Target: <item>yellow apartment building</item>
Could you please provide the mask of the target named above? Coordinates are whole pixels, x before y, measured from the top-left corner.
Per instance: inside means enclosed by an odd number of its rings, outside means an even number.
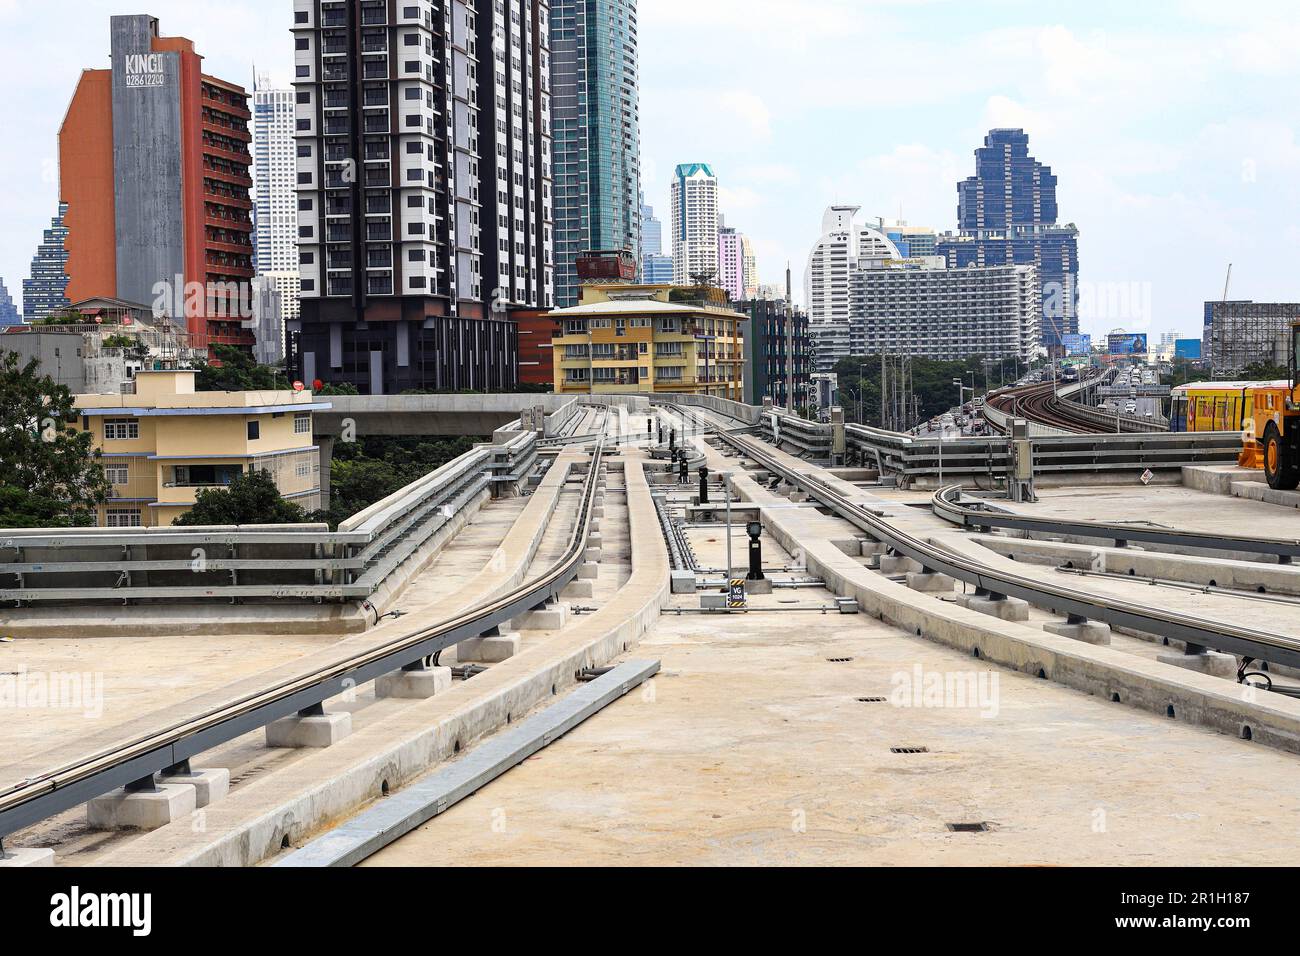
[[[79,417],[76,427],[92,432],[112,487],[110,500],[99,508],[100,527],[166,526],[192,506],[200,489],[226,486],[236,474],[261,469],[270,472],[283,497],[310,511],[320,507],[320,451],[313,443],[313,412],[330,408],[329,402],[317,403],[310,392],[274,391],[234,392],[197,392],[193,370],[139,371],[134,380],[134,394],[88,394],[74,396]]]
[[[665,285],[584,284],[578,306],[549,313],[556,323],[552,344],[555,391],[561,394],[607,394],[649,392],[686,392],[743,401],[744,324],[749,317],[731,310],[723,290]]]

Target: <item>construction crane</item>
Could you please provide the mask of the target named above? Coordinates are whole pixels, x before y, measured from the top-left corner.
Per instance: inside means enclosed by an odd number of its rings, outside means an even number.
[[[1232,263],[1228,263],[1227,272],[1225,279],[1225,283],[1222,300],[1223,304],[1227,302],[1232,269]]]

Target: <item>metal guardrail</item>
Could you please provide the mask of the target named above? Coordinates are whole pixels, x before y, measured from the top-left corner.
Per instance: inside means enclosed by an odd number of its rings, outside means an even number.
[[[1237,432],[1170,433],[1152,432],[1098,435],[1056,434],[1033,438],[1035,473],[1166,470],[1195,465],[1236,463],[1242,440]],[[940,476],[940,453],[945,476],[1003,476],[1010,464],[1008,441],[1004,436],[968,437],[945,439],[931,438],[916,437],[858,425],[847,425],[846,432],[847,447],[865,463],[878,465],[882,472],[907,480]],[[831,447],[831,425],[803,420],[777,410],[764,412],[761,432],[769,439],[794,448],[803,456],[828,459]]]
[[[1280,563],[1289,564],[1300,555],[1300,540],[1209,533],[1077,519],[1065,519],[1031,516],[1005,510],[982,500],[962,500],[961,489],[951,487],[938,490],[931,499],[935,514],[955,524],[984,531],[996,528],[1061,536],[1108,539],[1120,546],[1133,542],[1156,544],[1164,547],[1277,556]]]
[[[18,529],[0,531],[0,601],[22,604],[86,601],[104,603],[191,601],[343,601],[366,598],[426,541],[497,484],[523,482],[537,462],[537,436],[522,432],[502,444],[481,445],[341,523],[336,532],[321,524],[253,527]]]
[[[584,485],[580,513],[565,553],[547,570],[503,596],[464,611],[451,619],[424,626],[330,664],[325,668],[286,678],[282,682],[195,716],[78,759],[21,782],[0,793],[0,838],[122,786],[151,780],[152,775],[283,718],[319,707],[326,701],[384,675],[436,655],[445,648],[481,634],[556,597],[576,576],[583,561],[601,468],[603,446],[597,444]]]

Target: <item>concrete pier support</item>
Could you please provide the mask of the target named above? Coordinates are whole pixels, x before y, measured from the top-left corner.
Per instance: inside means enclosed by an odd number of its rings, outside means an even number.
[[[1187,644],[1183,653],[1160,654],[1156,657],[1159,662],[1181,667],[1201,673],[1229,679],[1236,678],[1237,662],[1235,656],[1210,650],[1201,645]]]
[[[951,593],[955,585],[954,579],[949,576],[926,570],[919,572],[908,572],[906,578],[908,587],[919,592],[930,593]]]
[[[227,768],[210,768],[184,772],[165,772],[158,777],[160,785],[187,785],[195,788],[196,808],[203,808],[224,798],[229,793],[230,773]]]
[[[897,574],[911,572],[921,573],[924,569],[920,563],[910,558],[894,554],[885,554],[880,556],[879,563],[879,570],[886,574]]]
[[[508,629],[510,622],[479,636],[456,644],[457,660],[461,663],[499,663],[518,654],[522,645],[522,638],[518,631]],[[535,611],[521,619],[520,627],[524,626],[529,617],[539,612]]]
[[[427,699],[449,690],[452,685],[452,675],[450,667],[444,666],[428,667],[420,664],[409,669],[404,669],[382,676],[375,681],[375,697],[380,698],[415,699],[419,700]]]
[[[128,829],[155,830],[194,813],[197,808],[197,793],[195,787],[184,784],[155,785],[150,789],[120,789],[89,801],[87,805],[87,821],[91,828],[105,830]]]
[[[989,592],[986,588],[977,588],[972,592],[959,594],[956,598],[956,604],[961,607],[968,608],[971,601],[977,599],[987,599]]]
[[[524,616],[518,623],[520,630],[540,630],[553,631],[562,629],[568,622],[571,610],[570,604],[564,603],[555,603],[535,610]],[[578,574],[582,575],[582,569]]]
[[[594,579],[579,579],[571,582],[564,590],[561,595],[566,599],[571,600],[589,600],[594,598]]]
[[[0,868],[53,867],[55,859],[54,850],[41,848],[10,848],[0,855]]]
[[[1029,616],[1029,607],[1028,602],[998,594],[990,593],[987,598],[972,597],[966,605],[968,609],[989,615],[1006,621],[1019,622],[1027,621]]]
[[[1093,645],[1109,645],[1111,641],[1111,628],[1107,624],[1093,621],[1081,616],[1071,614],[1065,623],[1053,622],[1042,625],[1045,631]]]
[[[348,736],[352,729],[351,714],[347,712],[327,713],[319,706],[276,721],[266,726],[266,744],[272,748],[321,748],[328,747]]]

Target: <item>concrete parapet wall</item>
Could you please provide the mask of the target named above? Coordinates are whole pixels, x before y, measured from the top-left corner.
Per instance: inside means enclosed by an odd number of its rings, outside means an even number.
[[[1079,543],[1038,541],[1030,539],[981,535],[969,539],[997,553],[1021,562],[1059,566],[1067,564],[1074,568],[1182,582],[1197,585],[1255,591],[1262,588],[1269,593],[1300,594],[1300,566],[1286,565],[1255,559],[1237,559],[1220,556],[1203,556],[1146,550],[1135,547],[1118,548]]]

